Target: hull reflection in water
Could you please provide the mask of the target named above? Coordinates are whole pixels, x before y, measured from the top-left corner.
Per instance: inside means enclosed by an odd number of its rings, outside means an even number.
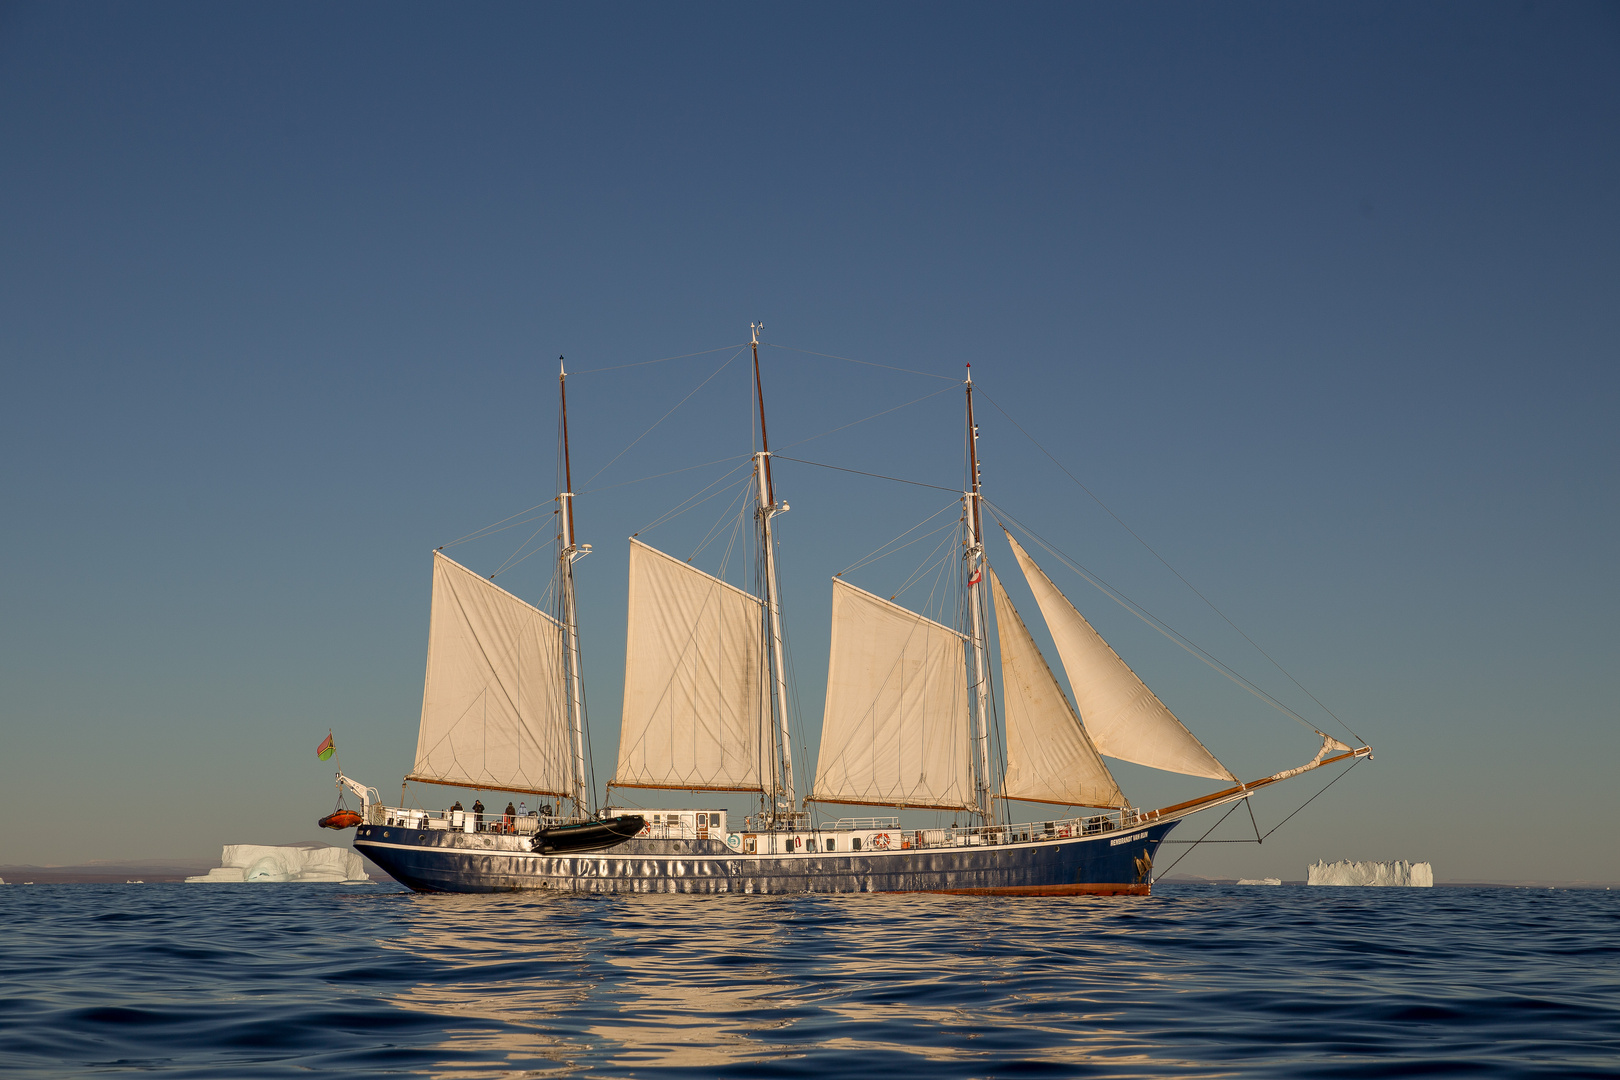
[[[1105,1010],[1088,1030],[1075,1030],[1077,1000],[1050,980],[1073,978],[1069,963],[1050,951],[1075,948],[1111,965],[1128,959],[1133,949],[1111,933],[1130,900],[1066,902],[1063,908],[996,905],[950,897],[759,898],[741,920],[735,899],[642,897],[618,899],[446,896],[418,903],[407,918],[411,930],[388,947],[446,967],[445,978],[411,988],[395,999],[399,1006],[444,1017],[448,1027],[435,1076],[488,1076],[496,1063],[535,1076],[570,1075],[606,1067],[611,1075],[638,1075],[640,1070],[688,1071],[691,1075],[873,1075],[886,1069],[937,1066],[947,1075],[981,1075],[984,1068],[1011,1060],[1053,1068],[1152,1061],[1178,1072],[1193,1064],[1157,1053],[1149,1040],[1112,1029],[1119,1015]],[[1011,999],[992,990],[998,1008],[1012,1010],[1000,1021],[986,1017],[987,990],[1013,979],[1022,987]],[[995,1034],[997,1026],[1016,1017],[1016,1033]],[[949,925],[947,949],[935,937]],[[517,958],[511,943],[527,942]]]

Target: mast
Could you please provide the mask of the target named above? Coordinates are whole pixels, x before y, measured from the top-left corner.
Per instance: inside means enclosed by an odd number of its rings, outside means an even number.
[[[977,792],[982,819],[988,824],[992,814],[989,750],[989,700],[985,658],[985,611],[984,607],[985,571],[980,502],[980,470],[976,449],[978,433],[974,418],[970,363],[965,386],[969,445],[970,489],[963,497],[968,533],[967,555],[969,572],[968,603],[971,615],[971,646],[973,655],[976,703]]]
[[[559,357],[560,414],[564,471],[564,489],[559,495],[561,526],[559,569],[562,596],[564,641],[568,664],[568,708],[572,739],[572,795],[577,819],[589,817],[589,794],[586,789],[584,751],[585,707],[582,682],[575,593],[572,562],[590,552],[590,545],[576,545],[574,529],[573,504],[566,407],[566,374],[563,358]]]
[[[759,520],[765,561],[765,598],[770,624],[769,636],[775,687],[774,706],[777,731],[779,775],[773,814],[784,809],[790,813],[797,809],[787,708],[786,670],[784,661],[777,573],[772,524],[773,517],[790,509],[787,504],[777,505],[774,496],[758,352],[758,333],[763,324],[751,324],[754,380],[756,391],[762,449],[755,454],[757,516]]]

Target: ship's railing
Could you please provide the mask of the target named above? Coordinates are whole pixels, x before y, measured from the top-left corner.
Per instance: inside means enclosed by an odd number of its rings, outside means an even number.
[[[899,825],[899,817],[845,817],[821,827],[825,829],[830,829],[838,831],[880,829],[897,829]]]
[[[743,831],[759,833],[770,832],[808,832],[813,830],[812,815],[804,811],[783,811],[777,810],[748,816],[743,822]]]
[[[431,810],[373,805],[370,809],[370,824],[424,830],[525,835],[531,835],[543,828],[548,828],[567,823],[564,819],[532,812],[508,818],[503,812],[491,812],[487,810],[480,815],[470,810]]]
[[[1128,809],[1102,814],[1091,814],[1053,820],[1018,824],[944,828],[916,830],[905,835],[906,846],[914,848],[979,846],[1031,843],[1096,835],[1132,828],[1146,821],[1140,810]]]

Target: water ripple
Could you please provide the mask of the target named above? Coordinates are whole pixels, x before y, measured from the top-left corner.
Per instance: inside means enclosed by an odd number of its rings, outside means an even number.
[[[1620,1059],[1620,904],[1610,892],[1503,890],[1347,890],[1162,886],[1153,898],[789,897],[419,897],[387,887],[256,885],[37,886],[0,889],[0,1075],[62,1077],[130,1072],[159,1077],[428,1075],[447,1078],[600,1076],[785,1077],[1302,1077],[1615,1077]]]

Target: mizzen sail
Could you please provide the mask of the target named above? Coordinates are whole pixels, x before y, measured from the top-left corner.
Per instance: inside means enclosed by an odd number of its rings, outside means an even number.
[[[1235,782],[1237,778],[1219,762],[1123,661],[1032,560],[1014,538],[1007,536],[1010,544],[1044,616],[1065,669],[1086,730],[1095,748],[1104,755],[1167,771]]]
[[[758,598],[632,538],[630,547],[628,623],[623,709],[615,786],[701,790],[762,791],[770,773],[762,737],[770,705],[770,691],[762,638],[763,608]]]
[[[972,810],[976,804],[969,752],[969,712],[963,635],[835,577],[830,655],[826,700],[813,801]]]
[[[571,741],[564,684],[562,627],[557,621],[442,554],[435,551],[429,648],[415,766],[407,780],[563,796],[570,794]]]
[[[1073,806],[1124,807],[1128,805],[1116,782],[1095,749],[994,571],[990,575],[999,641],[1005,712],[1007,757],[1002,798]]]

